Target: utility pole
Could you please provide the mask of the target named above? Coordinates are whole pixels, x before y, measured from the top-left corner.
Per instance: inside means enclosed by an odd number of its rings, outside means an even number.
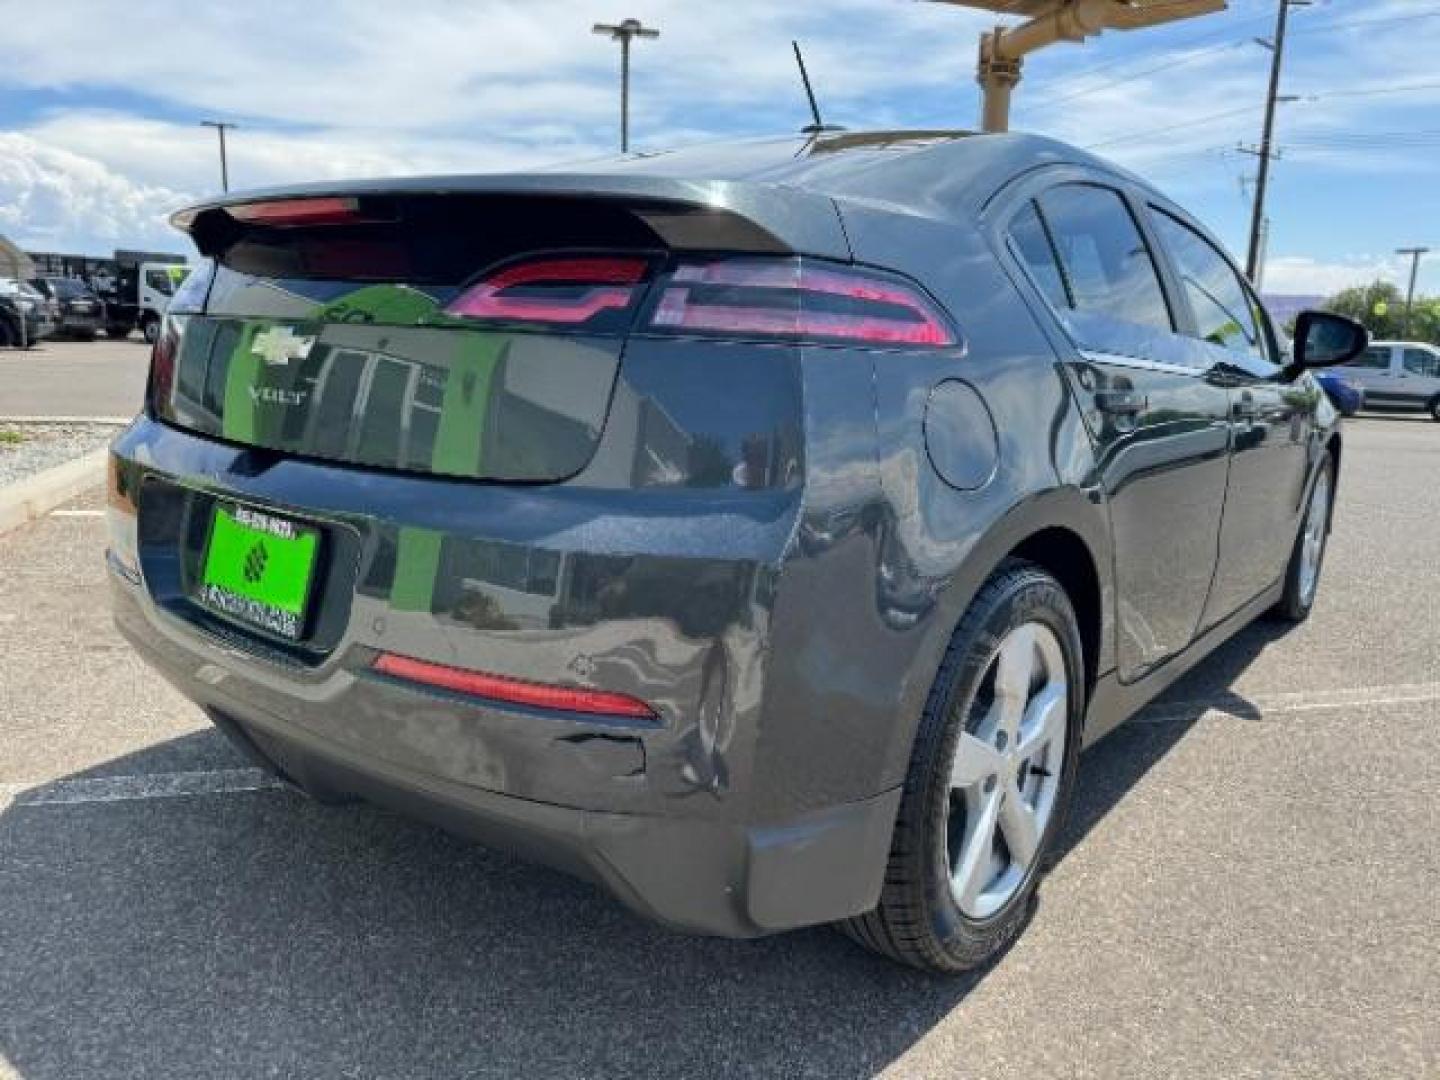
[[[1289,11],[1292,6],[1308,6],[1312,0],[1278,0],[1277,24],[1274,40],[1268,43],[1260,42],[1271,49],[1272,59],[1261,144],[1258,151],[1259,161],[1247,262],[1247,274],[1252,281],[1256,280],[1260,255],[1261,234],[1273,147],[1275,112],[1280,99],[1279,91],[1283,62],[1285,38]]]
[[[1403,256],[1409,256],[1411,260],[1411,268],[1406,303],[1402,322],[1401,339],[1408,339],[1419,265],[1422,258],[1430,249],[1425,247],[1398,248],[1396,253]]]
[[[222,192],[228,193],[228,167],[226,149],[226,130],[239,126],[232,122],[224,122],[209,120],[201,120],[200,125],[215,128],[218,134],[222,184]]]
[[[643,26],[638,19],[628,18],[618,24],[595,23],[591,32],[621,42],[621,153],[628,153],[628,115],[630,56],[631,41],[635,38],[658,38],[660,30]]]

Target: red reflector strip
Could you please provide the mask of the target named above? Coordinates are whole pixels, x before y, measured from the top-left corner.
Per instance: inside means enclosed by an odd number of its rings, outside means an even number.
[[[508,703],[549,710],[648,719],[656,719],[655,711],[642,701],[624,694],[549,685],[442,665],[390,653],[381,653],[371,667],[379,673],[399,679],[455,692]]]
[[[647,260],[635,258],[592,258],[578,257],[529,261],[505,268],[468,289],[445,307],[448,314],[477,319],[491,319],[579,326],[606,310],[625,310],[635,301],[637,288],[647,272]],[[584,289],[577,295],[543,295],[544,286]],[[507,290],[523,286],[541,291],[541,295],[506,295]]]
[[[240,221],[281,226],[335,224],[359,220],[358,200],[350,197],[315,197],[311,198],[285,199],[232,205],[225,208],[230,216]]]

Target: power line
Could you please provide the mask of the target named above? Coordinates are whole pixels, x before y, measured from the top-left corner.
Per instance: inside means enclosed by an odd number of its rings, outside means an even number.
[[[1236,28],[1268,20],[1268,16],[1248,18],[1219,31],[1195,36],[1180,43],[1173,49],[1162,55],[1169,56],[1184,55],[1200,45],[1223,38],[1227,38],[1235,32]],[[1060,80],[1055,85],[1063,91],[1067,86],[1084,83],[1098,73],[1146,61],[1147,56],[1121,57],[1103,64],[1096,65],[1081,73]],[[1223,41],[1219,45],[1206,47],[1202,52],[1220,51],[1238,43],[1234,41]],[[1122,76],[1114,82],[1126,81],[1130,76]]]
[[[1294,34],[1309,34],[1347,28],[1383,25],[1416,21],[1422,19],[1440,17],[1440,8],[1434,8],[1419,12],[1414,12],[1400,16],[1390,16],[1378,18],[1335,21],[1297,27],[1291,32]]]
[[[1096,143],[1088,144],[1083,148],[1092,150],[1139,138],[1169,133],[1203,125],[1245,113],[1253,112],[1262,106],[1253,103],[1230,110],[1156,128],[1122,134]]]
[[[1055,98],[1048,98],[1043,102],[1047,106],[1052,106],[1103,91],[1112,87],[1136,80],[1163,70],[1171,70],[1191,64],[1212,54],[1240,47],[1245,43],[1236,41],[1194,51],[1176,58],[1163,60],[1159,63],[1124,76],[1117,78]],[[1175,57],[1174,52],[1168,56]]]
[[[1313,95],[1303,95],[1306,100],[1313,101],[1326,100],[1338,98],[1347,98],[1377,96],[1440,88],[1440,81],[1431,81],[1394,87],[1349,91],[1334,91]]]
[[[1158,63],[1117,77],[1044,99],[1043,105],[1051,106],[1094,94],[1160,72],[1188,65],[1206,57],[1249,44],[1248,37],[1225,41],[1194,50],[1196,44],[1235,33],[1236,28],[1268,20],[1268,15],[1245,20],[1217,34],[1205,35],[1162,55]],[[1421,12],[1380,18],[1333,21],[1293,28],[1291,34],[1315,34],[1350,28],[1405,23],[1422,19],[1440,17],[1440,7]],[[1084,75],[1061,81],[1058,85],[1062,92],[1068,84],[1083,82],[1095,73],[1143,60],[1139,57],[1116,61],[1092,69]]]

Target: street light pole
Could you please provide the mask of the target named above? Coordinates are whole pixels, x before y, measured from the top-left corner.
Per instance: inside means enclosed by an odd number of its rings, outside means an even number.
[[[1407,296],[1402,323],[1401,336],[1402,340],[1408,340],[1419,264],[1423,256],[1428,253],[1430,249],[1425,247],[1398,248],[1396,254],[1411,257],[1411,266]]]
[[[1259,163],[1252,218],[1247,263],[1247,274],[1252,282],[1256,280],[1259,268],[1262,225],[1265,217],[1265,203],[1268,185],[1270,164],[1273,154],[1273,138],[1276,107],[1279,100],[1279,91],[1289,10],[1291,6],[1308,6],[1311,0],[1279,0],[1275,38],[1270,44],[1272,59],[1262,139],[1258,153]]]
[[[220,159],[222,179],[222,192],[228,192],[228,167],[226,149],[226,129],[238,127],[236,123],[207,120],[201,120],[200,125],[215,128],[218,134]]]
[[[628,117],[630,54],[632,38],[657,38],[660,30],[643,26],[638,19],[628,18],[618,24],[595,23],[591,32],[621,42],[621,153],[628,153]]]

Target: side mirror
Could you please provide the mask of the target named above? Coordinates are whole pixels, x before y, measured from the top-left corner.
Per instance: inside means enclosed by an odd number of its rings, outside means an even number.
[[[1355,358],[1369,346],[1370,337],[1365,327],[1352,319],[1329,312],[1315,311],[1303,311],[1297,318],[1295,326],[1292,367],[1297,370],[1326,367],[1343,364]]]

